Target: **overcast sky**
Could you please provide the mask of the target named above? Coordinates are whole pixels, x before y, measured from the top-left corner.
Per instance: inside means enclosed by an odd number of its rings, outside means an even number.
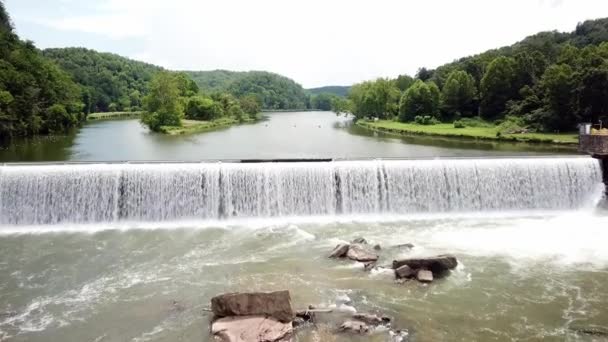
[[[266,70],[289,76],[306,87],[329,85],[346,85],[372,78],[394,76],[403,73],[414,74],[419,67],[434,67],[463,56],[514,43],[533,33],[545,30],[572,31],[578,22],[608,16],[608,0],[380,0],[368,1],[346,0],[27,0],[4,0],[22,38],[33,40],[39,48],[77,46],[115,53],[172,69],[207,70],[217,69],[240,70]]]

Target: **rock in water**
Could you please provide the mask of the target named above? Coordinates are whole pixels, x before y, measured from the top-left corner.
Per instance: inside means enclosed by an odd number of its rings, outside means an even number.
[[[365,323],[361,321],[345,321],[340,327],[340,331],[362,334],[369,332],[369,326]]]
[[[357,313],[352,316],[355,320],[363,322],[370,325],[377,325],[386,324],[390,323],[391,319],[388,317],[382,316],[384,317],[380,317],[374,314]]]
[[[226,317],[218,319],[212,323],[211,331],[213,335],[217,337],[223,342],[258,342],[262,341],[267,342],[284,342],[291,341],[291,336],[293,332],[292,322],[283,323],[271,317],[259,316],[241,316],[239,317]]]
[[[413,249],[415,246],[413,244],[409,243],[404,243],[406,244],[401,244],[393,246],[393,248],[406,249]]]
[[[413,277],[416,275],[416,271],[407,265],[403,265],[395,270],[395,275],[397,279],[408,279]]]
[[[357,244],[366,244],[368,243],[366,239],[362,237],[360,237],[355,239],[350,243]]]
[[[423,258],[417,258],[397,260],[393,260],[393,268],[396,269],[404,265],[406,265],[413,269],[426,269],[431,271],[435,274],[440,274],[448,270],[454,269],[458,264],[457,260],[454,256],[448,255],[439,255],[439,256]]]
[[[358,261],[363,262],[375,261],[378,260],[378,255],[368,250],[362,246],[360,245],[351,245],[348,250],[347,255],[349,259]]]
[[[382,249],[381,245],[377,244],[373,246],[373,249],[377,251],[380,251]]]
[[[291,322],[295,316],[294,312],[291,306],[291,301],[289,291],[279,291],[268,293],[230,293],[217,296],[211,299],[211,307],[212,311],[216,317],[243,316],[268,315],[282,322]]]
[[[349,249],[349,245],[347,244],[338,244],[334,249],[329,256],[329,258],[340,258],[345,257]]]
[[[426,283],[429,283],[433,281],[433,273],[430,271],[421,269],[420,271],[419,269],[416,276],[418,281]]]

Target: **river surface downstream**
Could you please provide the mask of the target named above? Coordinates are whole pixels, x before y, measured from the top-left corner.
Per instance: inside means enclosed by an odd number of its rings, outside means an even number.
[[[0,152],[1,161],[83,161],[156,160],[156,163],[0,164],[0,341],[46,342],[181,341],[211,342],[208,310],[211,297],[224,292],[290,290],[294,307],[299,310],[311,304],[346,313],[357,311],[384,314],[393,318],[393,328],[406,330],[405,341],[599,341],[608,339],[608,222],[601,168],[597,160],[582,156],[567,156],[549,147],[440,140],[435,138],[397,138],[361,131],[331,113],[272,113],[266,121],[188,137],[167,137],[149,133],[134,119],[90,123],[69,137],[24,141]],[[335,245],[361,237],[381,246],[379,266],[398,258],[454,253],[460,265],[448,276],[427,285],[416,282],[396,283],[392,269],[365,271],[362,263],[326,258]],[[298,331],[296,342],[401,341],[383,328],[363,337],[334,334],[334,324]],[[228,158],[396,157],[404,159],[290,163],[231,163]],[[221,162],[168,163],[157,160],[197,160],[225,160]],[[415,246],[412,250],[397,247],[408,242]]]

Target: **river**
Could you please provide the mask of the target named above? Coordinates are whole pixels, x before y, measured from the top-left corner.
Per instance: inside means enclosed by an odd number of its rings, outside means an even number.
[[[107,120],[87,122],[84,127],[67,136],[45,137],[17,141],[11,146],[0,150],[0,162],[75,161],[123,161],[178,160],[189,161],[223,159],[327,158],[422,158],[439,157],[555,154],[576,153],[570,148],[529,144],[497,142],[483,142],[435,137],[397,137],[385,134],[371,132],[351,124],[351,119],[328,112],[290,112],[284,113],[266,113],[266,119],[257,123],[237,126],[201,134],[186,136],[169,136],[152,133],[142,126],[137,119]]]
[[[589,157],[554,155],[557,151],[545,147],[421,138],[402,138],[372,134],[348,125],[348,120],[328,113],[271,113],[266,121],[193,136],[169,137],[149,133],[134,120],[92,122],[68,137],[26,142],[3,151],[3,161],[29,161],[156,160],[152,163],[0,165],[0,341],[212,341],[208,330],[210,297],[223,292],[290,289],[296,309],[313,305],[347,311],[382,313],[393,318],[393,327],[407,331],[408,341],[600,341],[608,335],[608,249],[608,216],[601,203],[604,189],[600,164]],[[362,263],[326,258],[335,245],[359,237],[382,246],[379,265],[389,265],[393,259],[451,253],[459,259],[459,266],[449,275],[430,284],[396,282],[392,270],[365,271]],[[188,160],[259,158],[379,157],[407,158],[396,160],[356,160],[308,163],[166,163],[157,160]],[[323,335],[310,328],[297,333],[297,342],[400,341],[382,328],[367,336],[333,335],[334,325],[320,325]],[[410,250],[396,247],[407,242],[415,246]]]

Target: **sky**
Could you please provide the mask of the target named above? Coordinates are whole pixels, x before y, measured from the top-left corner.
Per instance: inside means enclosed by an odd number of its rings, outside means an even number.
[[[419,67],[433,68],[458,58],[482,52],[489,49],[512,44],[534,33],[547,30],[572,31],[578,22],[608,16],[608,0],[294,0],[21,0],[3,0],[21,37],[34,41],[39,48],[79,46],[117,54],[176,70],[266,70],[288,76],[307,88],[328,85],[347,85],[379,77],[394,77],[403,73],[414,75]]]

